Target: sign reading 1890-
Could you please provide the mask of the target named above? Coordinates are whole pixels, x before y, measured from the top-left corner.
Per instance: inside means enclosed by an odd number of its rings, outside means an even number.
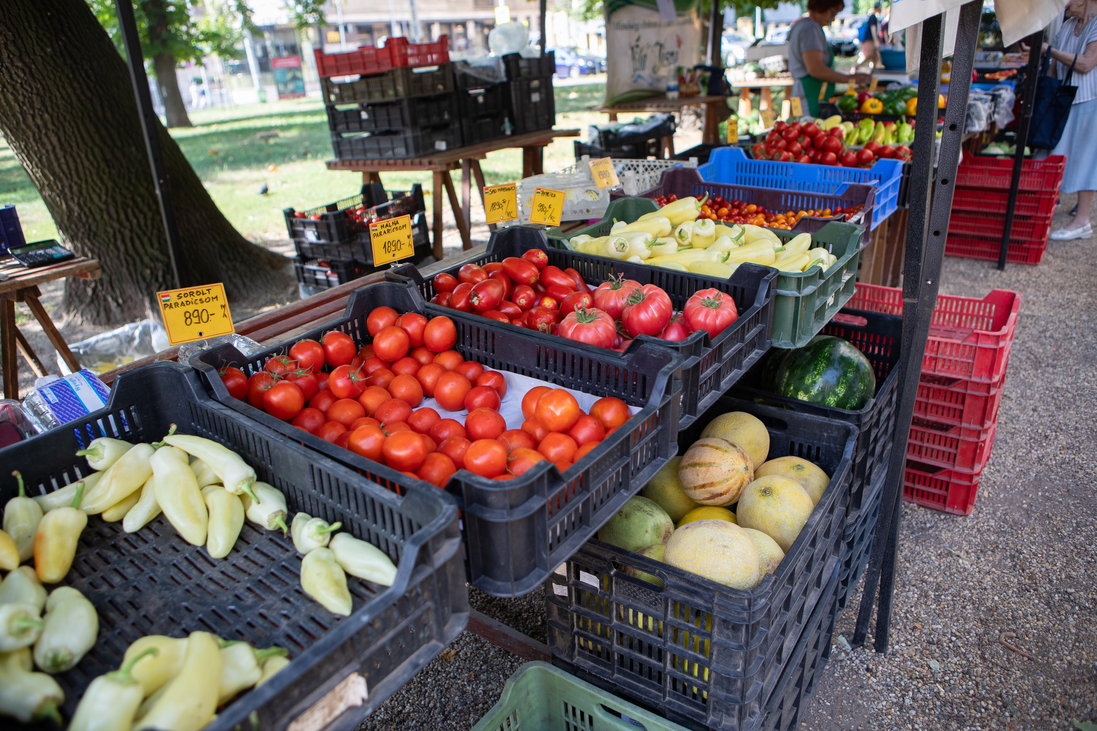
[[[411,229],[410,216],[406,215],[401,217],[374,222],[369,224],[373,255],[373,265],[377,266],[413,256],[414,252]]]
[[[223,285],[218,283],[196,287],[158,292],[157,296],[169,342],[174,345],[226,335],[235,332]]]

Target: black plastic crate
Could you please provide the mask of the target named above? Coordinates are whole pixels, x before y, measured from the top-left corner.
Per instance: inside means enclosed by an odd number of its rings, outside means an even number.
[[[727,145],[717,144],[701,144],[678,153],[674,154],[671,159],[683,161],[688,161],[692,158],[697,160],[698,166],[707,163],[713,150]]]
[[[833,588],[841,559],[851,460],[857,433],[854,427],[827,419],[725,397],[690,429],[678,435],[679,452],[683,452],[694,442],[709,419],[728,411],[746,411],[759,417],[771,432],[770,458],[792,454],[816,462],[832,479],[812,514],[776,571],[750,591],[733,589],[651,559],[593,540],[582,547],[546,585],[548,641],[554,664],[591,683],[654,710],[667,719],[691,728],[738,731],[757,728],[764,717],[766,703],[795,652],[813,613],[820,603],[833,607]],[[645,572],[663,579],[663,589],[628,575],[629,569]]]
[[[897,208],[901,209],[905,209],[909,207],[909,189],[911,174],[911,163],[904,163],[898,192],[897,203]]]
[[[514,134],[523,134],[553,128],[555,121],[555,107],[554,92],[551,75],[539,77],[519,78],[508,81],[508,115],[514,127]]]
[[[185,543],[162,515],[134,534],[124,534],[121,525],[92,516],[80,539],[75,562],[63,583],[81,591],[97,609],[100,631],[95,645],[75,668],[56,677],[67,695],[62,714],[69,719],[86,687],[95,677],[118,668],[128,644],[153,633],[182,637],[193,631],[205,631],[260,647],[287,647],[292,663],[259,689],[248,691],[217,716],[203,731],[227,731],[238,728],[282,729],[346,677],[356,672],[365,678],[369,699],[336,720],[336,728],[353,728],[459,634],[468,622],[468,602],[459,543],[458,510],[452,498],[422,484],[404,486],[399,495],[214,402],[205,394],[194,371],[174,363],[156,363],[118,377],[107,406],[93,414],[0,451],[0,503],[17,495],[11,468],[20,468],[31,494],[45,494],[92,472],[84,459],[74,454],[95,437],[110,436],[133,442],[159,440],[174,423],[180,432],[212,438],[241,455],[261,479],[285,492],[289,508],[343,523],[342,530],[383,549],[400,568],[393,587],[381,587],[350,577],[348,584],[354,600],[354,614],[344,618],[333,615],[301,591],[299,579],[300,559],[292,543],[278,531],[261,531],[247,522],[231,555],[212,561],[204,548]]]
[[[467,117],[478,118],[500,116],[505,116],[507,112],[507,95],[505,83],[495,84],[481,85],[463,89],[459,89],[456,93],[456,104],[462,119]]]
[[[330,131],[335,133],[367,131],[395,130],[416,127],[447,124],[458,119],[457,98],[454,93],[425,97],[419,97],[372,104],[361,104],[342,108],[331,104],[326,107]]]
[[[660,120],[638,120],[638,123],[631,123],[623,126],[619,123],[603,126],[593,126],[589,128],[591,143],[606,148],[614,148],[629,145],[636,145],[653,141],[657,142],[663,138],[673,136],[677,129],[675,115],[665,115],[666,119]],[[651,115],[655,117],[664,115]],[[642,127],[642,131],[637,130]]]
[[[391,201],[379,183],[363,185],[359,195],[299,212],[292,208],[283,209],[290,240],[310,243],[328,243],[335,244],[349,242],[359,233],[368,232],[368,222],[425,212],[425,201],[421,184],[413,184],[411,191],[393,191]]]
[[[576,161],[580,160],[585,156],[594,159],[609,157],[615,159],[644,159],[661,157],[661,143],[657,139],[633,145],[629,145],[608,149],[594,145],[586,144],[576,140],[573,144]]]
[[[882,503],[883,486],[886,480],[886,464],[870,487],[866,488],[862,506],[857,516],[852,520],[847,519],[844,539],[845,547],[844,557],[839,574],[838,599],[838,612],[842,612],[848,604],[850,598],[867,566],[876,532]]]
[[[519,257],[530,249],[541,249],[547,254],[549,263],[562,269],[575,268],[592,287],[618,276],[661,287],[669,296],[675,309],[679,311],[697,290],[715,288],[733,297],[740,314],[736,322],[714,338],[699,330],[682,342],[671,342],[648,336],[640,336],[628,352],[642,345],[652,345],[677,352],[683,357],[682,374],[683,388],[680,428],[688,426],[738,380],[769,348],[773,306],[775,270],[752,264],[741,264],[730,278],[724,279],[619,261],[551,247],[543,230],[515,225],[493,233],[487,245],[470,250],[460,257],[437,262],[419,271],[407,266],[396,268],[391,276],[408,276],[415,282],[431,313],[479,323],[493,322],[495,327],[507,332],[523,332],[523,328],[491,321],[479,315],[446,308],[428,302],[436,293],[432,282],[437,273],[448,272],[455,275],[462,265],[470,262],[482,265],[512,256]],[[544,336],[554,343],[574,343],[558,336]]]
[[[504,127],[506,120],[505,115],[499,114],[494,116],[475,118],[461,118],[461,132],[463,144],[467,146],[490,141],[506,136]]]
[[[419,157],[455,149],[461,147],[460,125],[452,122],[446,125],[435,127],[412,128],[375,133],[333,134],[332,139],[335,157],[340,160],[373,159],[403,159]]]
[[[362,277],[368,274],[371,270],[370,266],[361,262],[354,261],[344,262],[335,261],[323,263],[317,260],[311,260],[301,257],[293,257],[296,278],[298,283],[322,290],[330,289]]]
[[[451,63],[447,63],[434,67],[417,68],[405,67],[394,68],[382,74],[358,77],[352,80],[337,82],[330,78],[321,78],[321,83],[324,103],[328,105],[383,102],[406,98],[448,93],[454,91],[454,77]]]
[[[507,78],[511,80],[519,78],[553,76],[556,70],[555,56],[553,50],[538,57],[526,58],[517,53],[503,55],[503,61]]]
[[[373,267],[372,237],[367,229],[355,235],[347,242],[333,243],[305,241],[298,239],[294,241],[297,256],[309,260],[324,260],[332,263],[339,262],[349,263],[354,262]],[[413,246],[417,260],[430,253],[430,232],[425,211],[410,214]]]
[[[649,346],[624,355],[571,343],[569,348],[540,333],[503,331],[485,320],[478,323],[454,319],[457,330],[456,351],[490,369],[513,372],[588,393],[617,396],[640,411],[564,474],[547,461],[519,477],[504,482],[486,479],[461,470],[450,480],[447,489],[462,506],[470,582],[485,592],[499,596],[518,596],[533,590],[653,476],[675,452],[681,384],[679,377],[681,358],[667,350]],[[398,312],[427,312],[415,288],[406,282],[380,282],[355,291],[343,317],[252,357],[245,357],[229,344],[203,352],[191,359],[215,398],[236,411],[362,473],[369,479],[392,486],[416,481],[403,474],[331,444],[229,396],[216,371],[233,363],[249,374],[260,370],[269,356],[286,353],[298,338],[320,339],[329,330],[348,332],[358,346],[370,342],[365,318],[375,306],[391,306]]]
[[[857,428],[859,433],[851,471],[851,494],[847,520],[854,521],[862,507],[866,489],[880,471],[886,471],[894,438],[898,391],[898,363],[902,332],[902,318],[897,316],[847,309],[843,310],[824,326],[821,333],[845,339],[859,349],[872,364],[877,383],[876,394],[862,409],[855,411],[826,407],[784,397],[757,388],[764,363],[759,363],[739,380],[732,392],[738,397],[848,423]]]

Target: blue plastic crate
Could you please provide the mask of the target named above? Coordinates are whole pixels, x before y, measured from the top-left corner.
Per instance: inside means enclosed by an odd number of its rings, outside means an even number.
[[[842,194],[850,183],[876,186],[876,193],[871,230],[875,229],[897,209],[899,189],[902,176],[903,161],[891,159],[879,159],[871,169],[849,168],[835,166],[754,160],[749,158],[740,147],[727,147],[714,150],[708,163],[699,168],[702,177],[709,182],[831,195]]]

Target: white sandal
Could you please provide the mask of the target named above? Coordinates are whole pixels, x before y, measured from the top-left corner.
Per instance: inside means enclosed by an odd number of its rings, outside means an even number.
[[[1063,228],[1052,232],[1049,236],[1050,240],[1061,241],[1092,238],[1093,234],[1092,225],[1087,223],[1086,225],[1075,229]]]

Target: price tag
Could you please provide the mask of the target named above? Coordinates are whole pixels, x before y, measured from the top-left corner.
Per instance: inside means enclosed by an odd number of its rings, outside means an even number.
[[[490,224],[517,219],[516,184],[512,183],[502,185],[488,186],[484,187],[486,214],[486,222]]]
[[[879,79],[874,76],[870,82],[869,88],[870,92],[876,92],[878,87]]]
[[[564,192],[537,187],[531,202],[530,223],[542,224],[552,226],[559,226],[565,194]]]
[[[734,144],[738,142],[738,136],[739,138],[737,120],[729,118],[727,121],[727,144]]]
[[[224,290],[223,284],[217,284],[158,292],[157,297],[170,344],[176,345],[231,334],[235,331]]]
[[[828,84],[827,82],[822,82],[819,95],[818,100],[821,101],[825,100],[827,92]]]
[[[793,117],[801,117],[803,114],[801,98],[797,96],[792,96],[790,100],[791,108],[791,113]]]
[[[611,158],[604,158],[590,161],[589,165],[598,190],[616,187],[620,185],[618,177],[612,162]]]
[[[762,110],[760,114],[762,122],[763,128],[768,129],[772,129],[774,122],[774,117],[773,110]]]
[[[369,228],[371,239],[374,267],[413,256],[414,248],[412,238],[410,216],[406,215],[401,217],[370,223]]]

